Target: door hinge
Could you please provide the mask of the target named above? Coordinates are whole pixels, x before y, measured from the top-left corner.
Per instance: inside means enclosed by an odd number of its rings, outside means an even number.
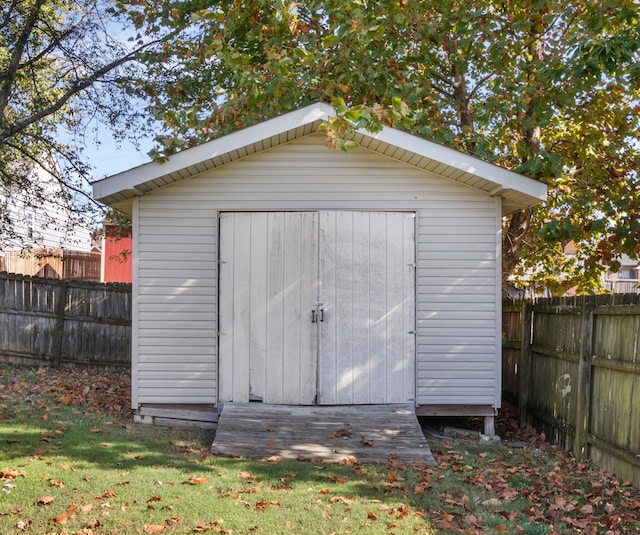
[[[407,331],[407,334],[411,334],[415,335],[417,333],[413,330],[411,331]]]
[[[416,268],[416,263],[409,263],[406,265],[414,269]]]

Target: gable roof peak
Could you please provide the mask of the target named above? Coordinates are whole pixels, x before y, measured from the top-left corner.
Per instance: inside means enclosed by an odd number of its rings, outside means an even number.
[[[106,204],[113,205],[147,193],[157,188],[201,173],[203,169],[211,169],[316,132],[324,122],[336,114],[333,107],[323,102],[318,102],[245,128],[170,156],[165,163],[150,162],[93,183],[94,198]],[[374,133],[363,130],[356,130],[355,140],[359,146],[388,155],[395,159],[419,168],[482,190],[493,196],[502,196],[505,214],[540,202],[546,198],[546,186],[539,182],[458,151],[414,135],[384,125],[379,132]]]

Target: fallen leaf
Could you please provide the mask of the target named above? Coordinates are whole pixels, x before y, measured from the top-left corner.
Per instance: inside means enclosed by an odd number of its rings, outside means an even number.
[[[430,488],[432,486],[428,483],[422,483],[420,484],[416,484],[414,487],[414,494],[421,494],[423,493]]]
[[[55,496],[51,496],[48,495],[40,497],[37,501],[37,504],[43,505],[47,505],[55,501]]]
[[[55,486],[60,488],[64,488],[65,485],[64,482],[55,480],[53,479],[48,479],[48,480],[52,486]]]
[[[166,528],[167,527],[163,525],[153,524],[145,524],[144,527],[144,532],[150,534],[159,533],[163,532]]]
[[[82,505],[81,505],[80,509],[82,513],[86,513],[90,512],[93,508],[93,504],[91,503],[86,503]]]
[[[192,476],[183,483],[185,483],[193,485],[201,485],[205,484],[209,481],[208,477],[198,477]]]
[[[360,442],[362,445],[372,447],[374,444],[374,440],[372,439],[366,439],[364,435],[362,436],[361,437]]]
[[[374,521],[378,519],[377,515],[373,512],[368,512],[367,515],[367,519],[370,520]]]
[[[3,469],[0,473],[0,479],[9,480],[15,479],[18,477],[26,477],[26,473],[24,471],[20,471],[11,469]]]
[[[331,502],[338,503],[347,504],[345,505],[350,505],[354,503],[354,498],[347,498],[343,496],[335,496],[331,498]]]
[[[238,475],[239,478],[248,479],[255,479],[255,478],[250,472],[246,471],[241,471]]]
[[[281,457],[276,455],[275,455],[267,458],[266,461],[272,463],[278,463],[281,461]]]
[[[353,436],[351,432],[344,428],[342,428],[338,430],[327,435],[327,438],[333,439],[342,437],[345,438],[349,438]]]
[[[75,518],[75,515],[71,514],[63,513],[64,514],[60,514],[55,517],[54,522],[57,524],[62,525],[66,524],[69,519]]]
[[[69,395],[65,395],[58,398],[58,401],[66,405],[71,405],[74,403],[75,399],[73,396]]]
[[[583,515],[592,515],[593,513],[593,506],[589,504],[588,504],[586,505],[585,505],[579,509],[579,513]]]

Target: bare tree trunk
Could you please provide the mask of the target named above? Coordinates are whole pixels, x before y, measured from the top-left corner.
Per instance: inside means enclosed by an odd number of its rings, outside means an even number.
[[[519,259],[530,233],[532,209],[528,208],[512,214],[503,229],[502,256],[502,280],[503,292],[510,276],[518,263]],[[526,124],[534,124],[529,128],[523,131],[524,139],[528,149],[527,160],[535,157],[539,154],[541,139],[541,128],[537,123],[535,116],[535,104],[533,100],[528,103],[525,114]],[[543,61],[543,48],[538,35],[537,34],[528,49],[533,62]],[[528,82],[530,86],[537,84],[535,71],[530,74]]]
[[[529,235],[532,211],[531,208],[519,211],[511,215],[503,229],[502,252],[502,287],[504,292],[508,279],[518,263],[522,250]]]

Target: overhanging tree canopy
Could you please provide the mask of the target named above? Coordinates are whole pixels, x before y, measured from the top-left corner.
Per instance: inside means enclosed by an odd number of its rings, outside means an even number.
[[[116,135],[131,132],[133,123],[139,130],[144,124],[138,111],[130,105],[131,97],[127,87],[134,74],[130,69],[140,52],[158,43],[133,36],[130,42],[122,39],[122,23],[117,22],[113,3],[106,0],[9,0],[0,5],[0,250],[8,245],[27,247],[38,243],[24,243],[16,229],[24,223],[15,219],[21,215],[5,204],[9,196],[18,197],[22,206],[38,211],[43,205],[58,205],[61,213],[66,214],[66,226],[71,230],[75,225],[88,223],[80,216],[91,204],[85,184],[91,173],[91,165],[82,157],[83,137],[92,121],[112,130]],[[33,171],[37,165],[56,178],[61,187],[53,188],[37,179],[40,173]],[[43,225],[60,225],[60,220],[42,213]],[[76,206],[69,205],[69,197],[59,192],[70,191]]]
[[[148,76],[138,86],[152,102],[153,114],[167,126],[154,155],[158,158],[313,101],[334,101],[340,118],[329,126],[329,133],[342,148],[349,148],[348,131],[351,126],[374,128],[383,122],[452,146],[550,184],[548,204],[536,211],[517,213],[506,223],[504,237],[504,276],[526,273],[547,283],[579,283],[585,292],[595,287],[606,265],[616,266],[616,258],[623,252],[637,257],[640,252],[640,188],[637,175],[639,137],[640,39],[637,7],[632,0],[570,1],[532,0],[511,2],[490,0],[429,2],[344,0],[305,0],[297,2],[257,0],[173,2],[136,0],[126,5],[138,27],[153,35],[162,27],[178,28],[182,31],[157,54],[147,54]],[[562,255],[562,247],[571,240],[579,246],[579,256],[574,262]]]

